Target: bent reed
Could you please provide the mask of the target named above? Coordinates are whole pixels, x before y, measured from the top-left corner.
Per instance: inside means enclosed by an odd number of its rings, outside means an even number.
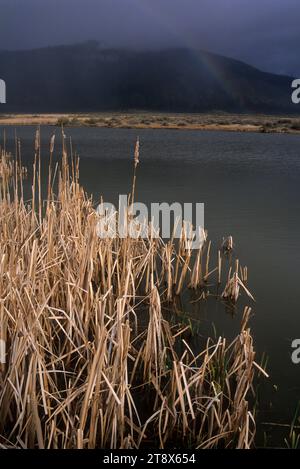
[[[6,343],[6,361],[0,365],[0,444],[2,448],[136,448],[145,447],[168,448],[176,447],[205,448],[249,448],[253,445],[256,431],[253,400],[255,375],[265,373],[256,362],[252,338],[248,324],[251,308],[245,307],[239,335],[230,344],[222,336],[215,341],[208,338],[205,346],[197,349],[189,343],[190,327],[182,322],[170,319],[166,311],[175,310],[175,302],[188,289],[196,291],[200,301],[205,301],[209,295],[207,281],[223,284],[219,300],[237,302],[242,292],[252,298],[245,285],[246,277],[238,262],[225,274],[222,250],[218,252],[216,268],[210,267],[211,244],[207,239],[194,253],[186,248],[184,236],[178,241],[149,238],[122,238],[102,239],[97,236],[97,214],[92,200],[79,184],[79,158],[69,156],[64,133],[61,162],[54,168],[49,163],[47,200],[43,202],[41,195],[41,153],[39,129],[36,134],[31,201],[25,202],[23,195],[23,173],[19,158],[10,167],[10,178],[0,178],[0,311],[1,339]],[[52,137],[49,154],[52,161],[55,141]],[[136,169],[138,157],[136,148],[134,163]]]

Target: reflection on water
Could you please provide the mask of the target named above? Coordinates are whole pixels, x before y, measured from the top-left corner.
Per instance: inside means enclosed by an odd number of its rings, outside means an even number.
[[[289,135],[159,130],[144,130],[140,131],[119,129],[71,128],[65,132],[72,137],[73,148],[81,157],[81,183],[98,201],[102,194],[106,201],[116,203],[119,195],[129,193],[132,174],[132,161],[135,141],[138,133],[141,143],[141,152],[135,198],[143,202],[205,202],[205,225],[214,244],[219,246],[224,236],[233,235],[237,255],[249,271],[249,287],[256,299],[253,309],[255,313],[251,325],[258,357],[264,352],[269,356],[268,370],[271,376],[268,384],[264,385],[261,391],[264,412],[260,417],[265,421],[281,421],[290,422],[300,396],[300,365],[293,365],[291,359],[291,341],[300,337],[300,252],[299,248],[300,232],[299,206],[300,202],[300,136]],[[222,303],[215,302],[199,307],[194,303],[191,313],[200,334],[224,334],[230,338],[237,332],[241,318],[239,312],[234,316],[227,314]],[[22,142],[22,157],[24,164],[29,164],[33,156],[34,128],[20,128],[16,131]],[[49,139],[54,129],[44,127],[42,131],[43,143],[43,157],[47,162],[49,150]],[[7,146],[14,151],[14,129],[7,129]]]

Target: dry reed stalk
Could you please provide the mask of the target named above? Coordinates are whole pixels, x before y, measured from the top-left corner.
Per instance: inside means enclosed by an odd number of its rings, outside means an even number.
[[[221,277],[222,263],[222,259],[220,250],[218,250],[218,284],[221,284]]]
[[[131,193],[130,200],[131,206],[134,202],[135,196],[136,176],[137,167],[139,163],[140,151],[140,143],[139,138],[137,138],[135,146],[134,155],[134,170],[133,175],[132,188]]]
[[[254,301],[255,301],[254,298],[250,292],[246,287],[240,278],[238,274],[238,262],[237,265],[236,270],[233,275],[233,276],[229,278],[222,294],[223,299],[228,299],[236,303],[239,297],[240,291],[240,287],[245,291],[246,295]]]

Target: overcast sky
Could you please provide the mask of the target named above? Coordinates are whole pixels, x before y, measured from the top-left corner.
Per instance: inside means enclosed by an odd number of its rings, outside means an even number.
[[[264,70],[296,76],[300,76],[300,0],[0,0],[0,49],[22,49],[80,42],[91,39],[99,40],[102,45],[108,47],[155,48],[178,46],[200,48],[243,60]]]

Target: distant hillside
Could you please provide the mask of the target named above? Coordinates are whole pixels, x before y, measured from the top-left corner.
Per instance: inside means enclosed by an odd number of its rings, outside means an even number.
[[[103,50],[94,41],[80,45],[52,47],[27,51],[0,51],[0,77],[7,82],[7,105],[0,105],[0,112],[71,112],[116,110],[144,110],[190,112],[212,112],[210,111],[285,113],[299,112],[300,108],[291,103],[291,84],[292,78],[265,73],[242,62],[206,52],[180,49],[140,52],[121,50]]]

